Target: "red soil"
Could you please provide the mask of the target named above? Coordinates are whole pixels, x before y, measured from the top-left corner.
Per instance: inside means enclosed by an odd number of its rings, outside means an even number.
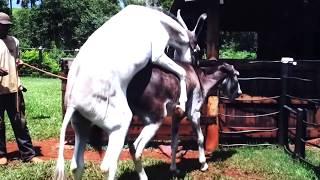
[[[37,141],[33,141],[33,144],[39,158],[43,160],[53,160],[57,159],[58,153],[59,141],[56,139],[47,139],[49,140]],[[150,157],[158,159],[160,159],[166,162],[170,162],[170,158],[163,153],[160,149],[156,148],[149,148],[144,151],[143,156],[146,157]],[[18,159],[19,155],[17,146],[15,142],[8,142],[7,145],[8,156],[9,160],[12,159]],[[101,156],[100,155],[97,151],[91,151],[87,150],[85,153],[85,160],[89,160],[98,162],[102,160]],[[64,155],[65,159],[71,159],[73,154],[73,146],[67,145],[66,144]],[[184,159],[193,159],[198,157],[198,152],[196,151],[188,150],[183,156]],[[129,153],[128,149],[123,149],[123,150],[120,156],[120,160],[126,160],[131,159],[130,153]],[[179,158],[177,160],[179,163]]]

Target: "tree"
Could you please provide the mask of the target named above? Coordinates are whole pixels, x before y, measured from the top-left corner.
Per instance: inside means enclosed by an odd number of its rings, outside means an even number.
[[[49,48],[53,45],[55,45],[59,48],[68,49],[72,49],[79,48],[91,34],[107,20],[119,10],[118,6],[115,0],[84,0],[80,1],[76,0],[47,0],[42,2],[39,6],[28,9],[23,9],[16,13],[17,17],[15,22],[14,33],[18,38],[23,39],[25,46],[38,47],[41,45],[44,47]]]
[[[21,7],[26,8],[30,7],[29,6],[29,3],[31,8],[35,6],[37,1],[41,1],[41,3],[44,1],[40,0],[20,0],[22,1],[18,0],[16,2],[16,4],[20,4],[21,1]],[[11,1],[13,0],[9,0]]]
[[[9,7],[8,9],[8,4],[7,0],[0,0],[0,12],[4,12],[8,14],[11,14]]]

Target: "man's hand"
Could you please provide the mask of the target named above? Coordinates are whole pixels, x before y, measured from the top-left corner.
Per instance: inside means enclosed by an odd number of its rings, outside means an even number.
[[[8,71],[2,68],[0,68],[0,76],[4,76],[8,75]]]
[[[17,68],[21,68],[24,63],[21,59],[16,59],[16,64]]]

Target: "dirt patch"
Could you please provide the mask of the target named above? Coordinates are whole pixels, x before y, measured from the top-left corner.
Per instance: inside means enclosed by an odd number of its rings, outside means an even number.
[[[181,156],[177,158],[177,163],[181,162],[180,170],[187,172],[192,172],[192,177],[196,179],[212,179],[212,177],[227,177],[231,179],[264,179],[258,176],[260,175],[253,174],[248,173],[240,169],[235,169],[227,167],[219,167],[219,160],[215,158],[209,158],[208,161],[217,161],[217,163],[209,163],[209,170],[205,172],[198,171],[200,166],[198,159],[198,151],[194,150],[187,150],[182,149],[181,151],[184,152]],[[49,139],[42,141],[34,141],[33,144],[38,154],[38,157],[44,160],[56,160],[58,155],[58,151],[59,141],[56,139]],[[164,161],[161,172],[165,173],[169,173],[169,164],[171,160],[168,156],[163,153],[159,148],[149,148],[144,150],[143,154],[144,158],[148,158],[158,159]],[[13,163],[17,162],[16,159],[19,159],[19,155],[17,146],[15,142],[9,142],[7,144],[9,163]],[[103,156],[96,151],[91,150],[87,150],[84,155],[84,159],[100,163]],[[73,146],[65,146],[65,151],[64,155],[65,159],[71,159],[73,154]],[[131,158],[128,148],[123,150],[120,156],[120,160],[130,160]],[[148,169],[147,167],[147,172],[149,172]],[[215,156],[220,156],[221,154]]]
[[[58,149],[59,143],[58,139],[47,139],[49,140],[37,141],[33,141],[33,144],[36,151],[38,155],[38,157],[44,160],[53,160],[57,159],[58,153]],[[162,160],[168,163],[170,162],[170,158],[161,151],[160,149],[156,148],[149,148],[144,150],[143,155],[145,157],[151,157],[153,158]],[[18,145],[14,142],[8,142],[7,145],[8,156],[9,160],[12,159],[17,159],[19,158],[19,154],[17,146]],[[87,150],[84,155],[85,160],[95,161],[98,162],[102,161],[102,159],[103,155],[98,153],[97,151],[91,150]],[[183,158],[186,159],[196,159],[198,156],[198,151],[188,150],[183,154]],[[64,155],[65,159],[71,159],[73,154],[73,146],[66,145]],[[120,156],[120,160],[126,160],[131,159],[130,153],[129,153],[128,149],[123,149],[123,150]],[[179,163],[180,159],[180,158],[176,159]]]

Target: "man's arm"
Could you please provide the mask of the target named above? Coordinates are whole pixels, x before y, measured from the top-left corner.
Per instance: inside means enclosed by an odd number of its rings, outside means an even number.
[[[8,71],[0,67],[0,76],[4,76],[8,75]]]

